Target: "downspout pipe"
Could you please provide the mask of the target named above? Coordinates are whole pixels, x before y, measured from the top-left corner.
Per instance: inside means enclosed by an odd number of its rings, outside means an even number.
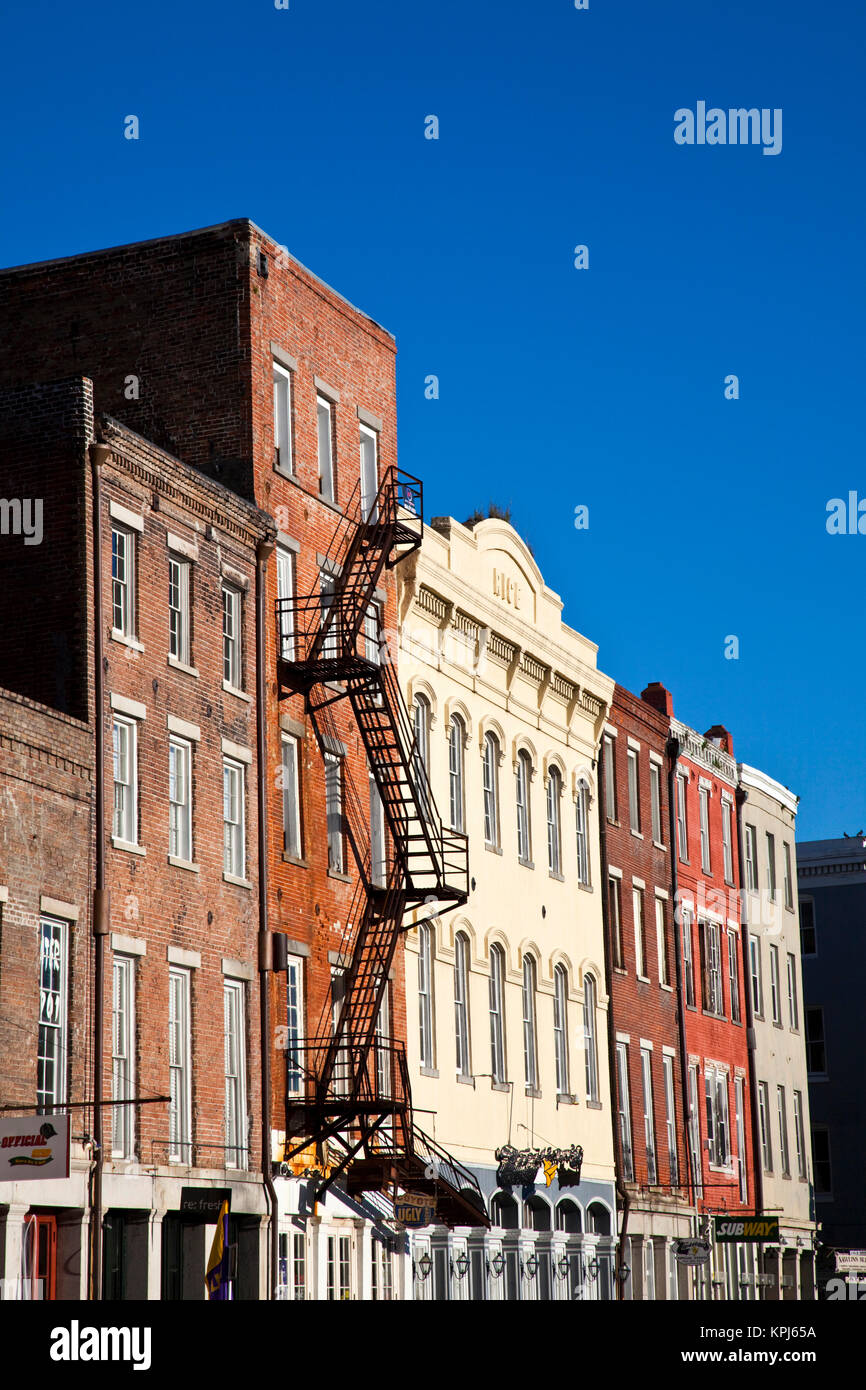
[[[605,762],[605,739],[601,733],[597,780],[598,793],[600,854],[603,880],[601,887],[604,956],[608,990],[609,1008],[607,1034],[609,1061],[612,1136],[615,1159],[615,1188],[622,1211],[622,1222],[619,1236],[616,1278],[616,1301],[623,1300],[626,1277],[623,1273],[625,1266],[625,1254],[631,1198],[622,1181],[623,1159],[618,1123],[616,1055],[613,1009],[613,964],[610,934],[609,878],[606,837]]]
[[[104,1150],[103,1139],[103,1078],[104,1070],[105,964],[104,941],[110,927],[110,901],[106,883],[104,653],[102,557],[102,507],[101,472],[109,460],[111,451],[108,445],[94,442],[89,449],[92,480],[92,562],[94,641],[94,743],[95,765],[95,874],[92,915],[94,962],[93,1146],[94,1152],[91,1185],[90,1220],[89,1298],[94,1301],[102,1300],[102,1227]]]
[[[268,894],[268,788],[270,784],[268,773],[267,715],[266,568],[275,548],[274,538],[269,536],[258,543],[256,554],[256,694],[258,853],[258,896],[259,916],[258,955],[260,990],[261,1108],[261,1151],[262,1177],[269,1214],[268,1263],[269,1275],[268,1300],[275,1299],[278,1279],[278,1199],[271,1171],[271,1088],[272,1084],[270,984],[274,961],[272,934],[269,927]]]
[[[681,1060],[681,1081],[688,1173],[688,1190],[697,1221],[697,1196],[694,1179],[695,1171],[700,1169],[701,1155],[693,1152],[688,1075],[688,1055],[685,1022],[686,1005],[684,988],[681,913],[679,898],[677,826],[676,807],[676,767],[681,749],[680,741],[672,736],[667,740],[669,833],[671,891],[674,908],[673,923],[680,1050]]]
[[[740,910],[739,912],[744,993],[745,994],[749,1084],[751,1096],[751,1120],[753,1155],[753,1175],[756,1214],[763,1212],[763,1177],[758,1098],[756,1055],[756,1036],[751,987],[749,954],[747,901],[745,887],[744,844],[742,810],[748,796],[747,790],[739,784],[736,791],[738,856]]]

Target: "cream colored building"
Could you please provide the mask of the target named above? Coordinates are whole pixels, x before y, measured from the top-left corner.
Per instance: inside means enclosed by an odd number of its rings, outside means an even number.
[[[471,528],[441,517],[425,530],[422,550],[401,569],[399,675],[437,805],[445,822],[469,835],[471,895],[464,908],[417,926],[406,938],[407,1031],[413,1102],[419,1123],[477,1176],[494,1223],[490,1232],[428,1227],[413,1237],[416,1298],[611,1298],[616,1222],[596,784],[597,745],[613,693],[613,682],[596,669],[596,646],[562,621],[562,601],[545,583],[529,549],[509,523],[489,518]],[[496,1150],[509,1145],[518,1150],[584,1150],[580,1184],[568,1185],[568,1172],[546,1184],[543,1166],[530,1187],[497,1182]]]
[[[738,766],[740,788],[747,794],[740,813],[748,939],[748,977],[755,1041],[757,1152],[760,1156],[763,1214],[780,1218],[780,1246],[762,1250],[763,1298],[782,1299],[814,1298],[814,1221],[809,1213],[812,1176],[810,1117],[806,1059],[795,836],[798,797],[762,772],[741,762]]]

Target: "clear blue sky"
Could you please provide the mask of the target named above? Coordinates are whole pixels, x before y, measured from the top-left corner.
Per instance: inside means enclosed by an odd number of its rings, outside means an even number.
[[[834,836],[866,826],[862,704],[866,656],[862,604],[866,536],[829,537],[825,525],[827,499],[866,489],[862,439],[864,285],[863,6],[857,3],[594,0],[580,13],[571,0],[291,1],[287,12],[264,0],[92,3],[17,5],[3,17],[0,265],[33,261],[248,216],[397,336],[401,462],[426,480],[429,512],[464,516],[492,498],[510,505],[550,584],[564,596],[566,619],[599,644],[600,667],[635,690],[657,678],[674,690],[676,714],[702,730],[721,721],[733,731],[736,753],[801,794],[800,838]],[[675,109],[707,105],[783,108],[783,152],[774,158],[753,147],[678,147],[673,139]],[[140,141],[123,139],[125,115],[140,117]],[[573,269],[573,246],[589,245],[589,270]],[[424,400],[426,374],[440,376],[440,400]],[[739,375],[740,400],[723,399],[726,374]],[[426,115],[440,117],[439,142],[423,139]],[[577,503],[590,506],[589,531],[573,527]],[[723,659],[727,634],[740,638],[740,660]]]

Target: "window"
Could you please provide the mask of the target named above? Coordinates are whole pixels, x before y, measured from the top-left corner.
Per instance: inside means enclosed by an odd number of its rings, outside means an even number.
[[[723,869],[726,883],[733,883],[732,829],[732,804],[727,798],[723,797],[721,802],[722,810]]]
[[[537,1044],[536,1035],[536,962],[531,956],[525,956],[523,963],[523,987],[522,991],[524,1056],[526,1089],[531,1092],[538,1088]]]
[[[682,931],[684,982],[686,1005],[691,1008],[695,1008],[695,983],[692,930],[692,919],[689,911],[683,910],[682,919]]]
[[[329,859],[329,872],[341,873],[345,872],[343,815],[342,808],[342,772],[341,761],[337,756],[325,753],[325,766],[326,813]]]
[[[652,1076],[651,1068],[652,1054],[650,1049],[641,1047],[641,1067],[644,1131],[647,1165],[647,1182],[653,1186],[657,1181],[653,1103]]]
[[[793,1114],[798,1178],[805,1182],[807,1178],[807,1169],[804,1132],[802,1092],[794,1089],[793,1096]]]
[[[242,880],[245,876],[245,803],[244,770],[242,765],[226,758],[223,763],[223,819],[224,823],[223,854],[224,873]]]
[[[348,1096],[352,1078],[352,1070],[349,1050],[346,1045],[346,1029],[339,1033],[346,996],[346,979],[344,967],[331,967],[331,1009],[332,1037],[337,1038],[340,1034],[340,1042],[337,1048],[334,1066],[334,1094],[338,1096]]]
[[[340,616],[339,607],[334,605],[336,585],[334,577],[322,570],[320,579],[321,628],[328,624],[321,647],[321,654],[324,660],[335,661],[338,654],[338,636]]]
[[[365,521],[372,522],[377,520],[376,502],[378,490],[378,437],[375,431],[360,424],[360,473],[361,507],[362,515]]]
[[[585,886],[589,886],[590,882],[589,847],[588,832],[588,803],[589,795],[588,788],[585,782],[581,780],[578,784],[576,802],[576,837],[578,882]]]
[[[655,1274],[655,1264],[654,1243],[651,1237],[644,1237],[643,1247],[644,1261],[644,1299],[650,1301],[654,1301],[656,1297]]]
[[[612,938],[614,966],[622,970],[625,967],[621,912],[621,884],[619,878],[611,875],[608,881],[610,924]]]
[[[712,1067],[705,1067],[705,1084],[707,1119],[707,1141],[710,1165],[722,1168],[729,1166],[731,1157],[729,1140],[728,1080],[726,1072]]]
[[[552,767],[549,772],[547,788],[547,832],[549,872],[561,876],[561,855],[560,810],[562,786],[561,774],[557,768]]]
[[[499,843],[498,782],[498,771],[500,752],[498,740],[494,734],[487,732],[484,743],[483,777],[484,829],[485,843],[498,849]]]
[[[300,772],[300,749],[299,740],[292,736],[282,735],[282,765],[283,823],[284,853],[300,859],[303,854],[301,827]]]
[[[661,779],[662,771],[660,765],[651,759],[650,764],[650,793],[652,833],[653,841],[660,846],[663,842],[661,798]]]
[[[67,923],[43,916],[40,921],[40,978],[37,1062],[37,1106],[40,1114],[49,1113],[64,1102],[66,1097],[66,1056],[67,1052],[66,995],[67,967]]]
[[[593,976],[587,974],[584,979],[584,1036],[586,1079],[586,1093],[588,1101],[598,1101],[598,1076],[596,1026],[596,985]]]
[[[532,772],[530,757],[524,749],[518,753],[516,783],[518,853],[520,861],[528,864],[531,859],[530,816],[529,790]]]
[[[633,832],[640,833],[639,770],[638,763],[638,751],[628,747],[627,754],[627,763],[630,827]]]
[[[171,968],[169,972],[169,1063],[170,1085],[169,1126],[169,1160],[189,1163],[191,1159],[191,1100],[190,1067],[190,973],[187,969]]]
[[[738,940],[736,932],[729,929],[727,933],[728,959],[728,969],[730,1012],[732,1022],[741,1023],[741,1013],[739,991],[738,956]]]
[[[450,721],[449,730],[449,800],[451,829],[461,832],[465,831],[464,798],[464,757],[465,727],[459,715],[453,715]]]
[[[192,862],[192,802],[191,779],[191,745],[183,740],[171,738],[169,744],[169,856],[187,862]]]
[[[789,1146],[787,1124],[787,1113],[786,1098],[784,1086],[777,1085],[777,1100],[780,1140],[780,1156],[782,1177],[790,1177],[790,1167]]]
[[[371,881],[376,887],[384,888],[387,884],[387,875],[388,871],[384,808],[382,797],[372,769],[368,764],[369,817],[370,831]]]
[[[769,1121],[769,1105],[768,1086],[766,1082],[761,1081],[758,1085],[759,1119],[762,1153],[763,1170],[771,1174],[773,1170],[772,1159],[772,1145]]]
[[[791,850],[789,843],[783,841],[783,862],[784,884],[784,904],[786,909],[793,910],[793,884]]]
[[[134,991],[135,963],[132,957],[116,954],[113,961],[112,1036],[112,1098],[116,1101],[127,1101],[132,1099],[134,1092],[133,1080],[134,1068]],[[133,1158],[133,1105],[122,1104],[112,1107],[112,1129],[111,1150],[114,1157]]]
[[[112,627],[114,634],[131,638],[135,636],[135,538],[133,532],[114,524],[112,528]]]
[[[297,1301],[306,1300],[306,1242],[304,1233],[293,1232],[292,1271],[293,1300]]]
[[[170,556],[169,561],[169,654],[176,660],[186,665],[190,663],[190,607],[189,603],[190,585],[190,563]]]
[[[454,991],[455,1015],[456,1070],[458,1076],[472,1076],[469,1043],[469,940],[463,932],[457,932],[455,939]]]
[[[815,1195],[831,1196],[832,1192],[832,1174],[829,1138],[829,1130],[823,1126],[812,1126],[812,1148]]]
[[[703,947],[703,1011],[719,1016],[723,1014],[722,975],[720,940],[720,926],[714,922],[700,923],[700,930]]]
[[[758,1017],[763,1017],[763,990],[760,945],[759,939],[753,934],[749,932],[749,952],[751,979],[752,1003],[753,1013]]]
[[[737,1146],[739,1189],[740,1200],[745,1204],[748,1200],[748,1171],[745,1132],[745,1103],[744,1078],[737,1076],[734,1083],[735,1105],[735,1117],[737,1136]]]
[[[805,1008],[807,1069],[809,1073],[823,1075],[827,1070],[823,1008],[819,1006],[814,1006]]]
[[[280,655],[283,660],[290,661],[295,660],[294,615],[295,573],[295,559],[293,553],[284,547],[277,546],[276,551],[277,592],[278,598]]]
[[[114,786],[113,837],[127,844],[137,844],[137,754],[136,747],[137,737],[135,722],[114,716],[113,723],[113,774]]]
[[[639,978],[647,977],[645,928],[644,915],[644,896],[642,888],[633,887],[632,893],[636,959],[636,973]]]
[[[791,953],[787,954],[787,987],[789,1020],[790,1028],[796,1031],[799,1026],[799,1013],[796,968],[796,957]]]
[[[615,737],[605,733],[604,740],[605,782],[606,816],[608,821],[617,822],[616,778],[616,746]]]
[[[757,853],[757,834],[755,826],[746,824],[745,829],[745,851],[746,885],[747,890],[757,892],[759,887]]]
[[[304,1033],[303,960],[299,957],[291,955],[287,959],[286,981],[287,985],[287,1022],[286,1037],[287,1059],[287,1092],[290,1096],[303,1094],[303,1082],[301,1046]]]
[[[422,924],[419,929],[418,975],[420,1045],[420,1066],[432,1070],[435,1065],[433,1024],[433,935],[431,926]]]
[[[687,808],[687,779],[685,773],[681,772],[677,774],[677,817],[679,852],[680,861],[688,862]]]
[[[702,871],[707,874],[711,872],[709,818],[709,789],[700,786],[699,794],[700,847]]]
[[[777,897],[775,838],[773,834],[766,832],[766,839],[767,867],[769,895],[771,900],[775,901]]]
[[[245,1031],[244,987],[241,981],[225,980],[224,985],[224,1020],[225,1080],[225,1131],[226,1153],[225,1164],[227,1168],[245,1169],[247,1165],[245,1048]]]
[[[273,367],[274,443],[274,467],[285,473],[292,473],[291,431],[292,427],[292,384],[290,371],[274,361]]]
[[[670,1185],[676,1186],[679,1180],[677,1148],[677,1137],[674,1080],[674,1063],[672,1055],[665,1053],[662,1058],[665,1103],[666,1135]]]
[[[494,1083],[504,1084],[506,1079],[505,1071],[504,1024],[504,957],[501,947],[493,945],[490,952],[489,1004],[491,1047],[491,1070]]]
[[[352,1296],[351,1277],[351,1236],[327,1236],[327,1301],[350,1300]]]
[[[371,1241],[371,1295],[373,1301],[392,1301],[394,1296],[393,1289],[392,1253],[389,1244],[374,1237]]]
[[[618,1122],[622,1153],[623,1175],[626,1181],[634,1181],[634,1169],[630,1109],[628,1066],[628,1045],[623,1042],[616,1042]]]
[[[375,1060],[377,1096],[386,1099],[392,1095],[392,1046],[390,1022],[390,985],[386,982],[382,991],[376,1018],[375,1037]],[[381,1134],[393,1135],[393,1122],[387,1119],[382,1126]],[[381,985],[381,975],[376,983]]]
[[[777,945],[770,945],[770,971],[772,1019],[774,1024],[781,1024],[780,976],[779,971],[779,953]]]
[[[321,396],[317,396],[317,434],[319,485],[320,495],[326,500],[333,502],[335,498],[334,489],[332,407],[328,400]]]
[[[382,644],[382,631],[381,606],[377,603],[371,603],[367,609],[364,619],[364,656],[366,661],[376,666],[380,666],[382,662],[381,648]],[[372,697],[380,704],[381,696],[375,695]]]
[[[430,703],[424,695],[416,695],[414,703],[414,739],[412,759],[415,785],[421,815],[425,820],[430,818],[431,807],[429,777],[429,753]]]
[[[566,968],[562,964],[555,966],[554,977],[554,1033],[557,1095],[569,1095],[569,1067],[567,1013],[568,979]]]
[[[668,957],[667,933],[665,903],[661,897],[655,897],[656,938],[659,979],[661,985],[670,985]]]
[[[223,622],[223,678],[226,684],[235,689],[242,689],[241,615],[241,594],[239,590],[225,583],[222,588]]]
[[[692,1178],[695,1197],[701,1197],[703,1192],[701,1143],[700,1134],[700,1113],[698,1100],[699,1090],[699,1077],[697,1064],[691,1063],[689,1067],[689,1138]]]
[[[802,956],[811,956],[817,954],[815,918],[814,911],[814,900],[801,898],[799,902],[800,939]]]

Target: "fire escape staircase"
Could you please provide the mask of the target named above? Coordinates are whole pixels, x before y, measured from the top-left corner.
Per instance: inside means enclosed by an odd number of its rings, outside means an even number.
[[[342,1001],[338,1010],[325,1005],[315,1034],[303,1040],[288,1064],[285,1168],[298,1154],[314,1149],[320,1164],[319,1198],[343,1174],[349,1192],[401,1189],[436,1197],[437,1219],[453,1224],[488,1224],[477,1179],[414,1124],[405,1044],[380,1033],[381,1008],[400,933],[412,927],[419,906],[432,918],[465,902],[468,895],[468,848],[466,836],[445,827],[435,805],[426,769],[377,614],[377,592],[383,572],[420,547],[423,532],[422,485],[400,469],[388,469],[373,502],[361,496],[360,484],[339,523],[320,571],[323,580],[316,594],[276,600],[279,695],[302,693],[323,756],[341,753],[332,706],[349,700],[388,832],[390,854],[371,844],[370,817],[345,767],[339,783],[338,831],[348,840],[359,876],[342,945]]]

